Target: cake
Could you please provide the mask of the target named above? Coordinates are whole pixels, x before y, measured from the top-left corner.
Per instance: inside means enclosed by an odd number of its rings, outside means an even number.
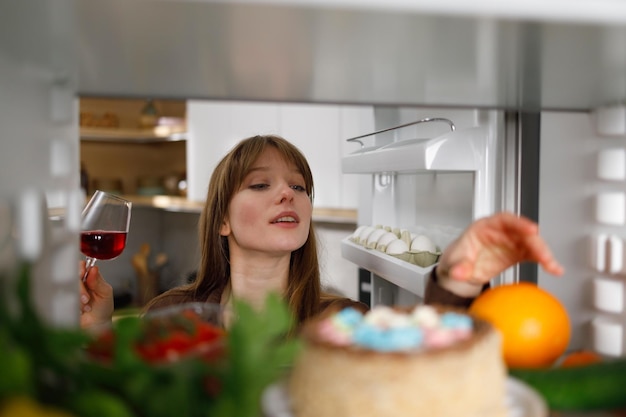
[[[500,335],[490,324],[469,315],[464,311],[420,305],[412,308],[397,308],[377,306],[365,314],[349,308],[306,322],[302,329],[303,350],[295,362],[287,383],[287,389],[294,417],[503,417],[507,415],[506,398],[506,368],[502,359]]]

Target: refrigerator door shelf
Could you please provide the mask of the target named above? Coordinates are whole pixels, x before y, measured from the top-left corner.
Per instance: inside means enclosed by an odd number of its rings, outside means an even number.
[[[465,129],[453,131],[431,139],[413,139],[393,143],[380,147],[375,147],[368,152],[358,151],[342,158],[342,173],[354,173],[359,174],[383,172],[455,171],[478,171],[483,169],[488,135],[487,127],[473,127]]]
[[[599,315],[591,321],[591,342],[593,350],[603,355],[614,357],[623,357],[626,353],[625,345],[626,339],[624,329],[623,318],[619,316],[612,317]]]
[[[435,264],[425,268],[400,260],[373,249],[368,249],[360,245],[353,243],[349,238],[345,238],[341,243],[342,256],[362,268],[370,271],[389,282],[414,294],[423,299],[426,284],[429,275],[436,265]]]

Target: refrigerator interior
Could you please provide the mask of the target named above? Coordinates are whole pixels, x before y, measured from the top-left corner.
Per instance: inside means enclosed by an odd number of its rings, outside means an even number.
[[[537,215],[541,234],[565,269],[564,277],[555,277],[537,268],[536,281],[566,306],[572,325],[572,336],[568,350],[589,349],[614,358],[626,355],[626,106],[614,106],[595,109],[594,111],[547,111],[539,113],[538,166],[527,166],[517,173],[520,177],[537,175]],[[363,170],[362,200],[358,224],[398,226],[415,232],[427,231],[443,250],[459,231],[477,217],[504,209],[520,212],[519,178],[516,178],[517,166],[507,166],[507,155],[515,145],[511,134],[516,128],[510,118],[495,111],[486,118],[468,116],[473,112],[445,113],[434,109],[420,109],[417,115],[406,109],[400,122],[427,116],[448,117],[456,122],[458,133],[475,127],[488,127],[489,154],[478,170],[462,170],[460,172],[417,169],[411,172]],[[433,267],[422,268],[371,250],[364,249],[347,238],[342,242],[342,254],[361,268],[362,297],[372,304],[411,304],[422,301],[425,279]],[[529,279],[527,271],[513,268],[494,279],[494,284]],[[489,173],[485,193],[477,193],[477,178],[485,170]],[[377,129],[388,127],[377,119]],[[431,132],[436,138],[447,133]]]
[[[503,124],[502,113],[466,109],[387,108],[375,110],[376,132],[384,132],[357,139],[361,142],[361,147],[342,159],[343,173],[362,173],[358,225],[404,230],[408,230],[413,238],[420,234],[429,237],[442,251],[468,225],[475,219],[492,213],[502,207],[501,191],[504,166],[499,163],[498,153],[503,147],[497,142],[505,140],[501,133]],[[414,304],[423,300],[425,282],[434,265],[422,267],[379,251],[365,248],[349,236],[342,241],[342,255],[371,273],[369,282],[360,282],[369,289],[368,299],[363,300],[371,305]],[[389,127],[405,125],[425,118],[446,119],[452,122],[437,120],[386,131]]]
[[[449,117],[459,129],[481,127],[489,129],[483,170],[405,172],[363,171],[359,224],[393,223],[410,228],[441,223],[459,228],[480,215],[517,206],[506,197],[515,187],[500,187],[510,179],[509,153],[502,111],[466,110],[473,107],[542,112],[539,217],[541,231],[568,272],[558,280],[539,272],[538,283],[557,295],[568,307],[575,329],[572,345],[591,344],[611,355],[624,355],[624,267],[620,257],[624,232],[624,173],[606,175],[602,169],[615,161],[624,166],[625,106],[615,105],[617,125],[598,123],[587,112],[605,104],[624,103],[626,73],[624,15],[619,1],[600,9],[591,2],[545,13],[531,13],[515,20],[496,12],[490,20],[470,2],[463,17],[428,13],[423,5],[408,14],[346,6],[343,12],[327,7],[302,7],[296,4],[243,6],[221,2],[166,1],[152,2],[121,0],[99,2],[59,0],[54,2],[27,1],[7,2],[0,19],[4,36],[0,36],[0,119],[5,147],[0,157],[6,175],[0,178],[1,234],[8,237],[23,205],[39,213],[44,192],[49,205],[74,209],[73,220],[46,231],[27,222],[18,225],[34,233],[35,253],[44,248],[36,275],[40,280],[38,305],[55,324],[75,324],[78,298],[73,279],[77,258],[75,237],[80,197],[78,167],[78,139],[75,100],[76,95],[269,100],[299,102],[341,102],[377,105],[375,129],[382,129],[425,117]],[[429,271],[415,269],[372,255],[355,259],[356,264],[373,271],[376,285],[386,285],[392,276],[408,280],[377,292],[377,300],[404,302],[419,297],[419,279]],[[446,125],[432,124],[404,131],[398,135],[434,138],[448,133]],[[168,22],[169,39],[153,27],[157,21]],[[399,139],[393,135],[376,135],[380,145]],[[427,107],[421,109],[386,107],[398,103]],[[271,28],[273,36],[259,37],[260,29]],[[249,39],[254,41],[257,54],[249,54]],[[343,241],[342,252],[358,249]],[[472,192],[458,192],[465,184],[472,184]],[[479,197],[475,184],[487,184]],[[2,253],[5,263],[17,255]],[[120,28],[115,36],[109,36],[111,27]],[[528,13],[539,5],[527,4]],[[419,194],[429,191],[426,202]]]

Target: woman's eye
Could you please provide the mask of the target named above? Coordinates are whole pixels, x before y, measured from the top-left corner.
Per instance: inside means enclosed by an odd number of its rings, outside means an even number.
[[[293,185],[290,187],[296,191],[301,192],[306,192],[306,188],[304,186],[298,185]]]
[[[254,184],[249,186],[250,189],[255,190],[263,190],[269,187],[269,185],[268,184],[264,184],[260,183],[262,184]]]

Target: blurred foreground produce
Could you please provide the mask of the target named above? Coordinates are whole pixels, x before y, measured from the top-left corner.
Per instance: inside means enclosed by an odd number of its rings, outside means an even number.
[[[564,367],[581,366],[588,365],[594,363],[598,363],[603,361],[602,356],[601,356],[593,351],[587,350],[582,349],[577,351],[571,352],[565,355],[558,365],[560,367]]]
[[[509,368],[549,368],[564,354],[569,344],[571,333],[571,325],[567,310],[560,300],[544,289],[533,283],[525,282],[517,282],[492,287],[477,297],[469,308],[470,313],[489,322],[496,327],[502,336],[502,349],[505,362]]]
[[[230,417],[257,417],[260,413],[262,390],[282,376],[299,350],[299,340],[286,336],[292,325],[292,318],[287,307],[277,295],[268,297],[264,311],[259,312],[242,303],[234,303],[235,320],[227,332],[205,325],[192,316],[147,319],[128,317],[117,320],[108,331],[95,335],[76,329],[49,328],[37,315],[30,299],[29,264],[20,266],[17,277],[0,276],[0,412],[10,412],[12,416],[148,417],[195,416]],[[211,342],[220,349],[193,349]],[[15,410],[22,410],[24,414],[15,414]]]
[[[575,352],[565,356],[564,360],[559,364],[558,359],[562,357],[568,346],[571,334],[571,323],[565,306],[556,297],[535,284],[526,282],[518,282],[494,287],[484,292],[474,301],[469,310],[473,314],[493,324],[502,335],[503,345],[503,357],[512,376],[528,384],[543,396],[551,411],[604,411],[626,407],[626,358],[604,362],[600,356],[587,351]]]
[[[197,310],[203,305],[199,303],[193,303],[169,308],[157,317],[148,317],[143,320],[133,343],[134,351],[145,361],[153,364],[177,362],[181,357],[192,356],[211,362],[225,359],[226,338],[227,334],[220,323],[212,323]],[[86,347],[88,354],[93,358],[109,363],[114,360],[116,341],[116,329],[112,327],[100,332]],[[209,311],[220,307],[216,305],[207,304]]]
[[[33,398],[22,396],[17,396],[4,401],[0,407],[0,417],[72,417],[74,415],[62,410],[52,407],[44,406],[38,403]]]
[[[510,375],[526,383],[535,389],[543,396],[551,410],[556,411],[606,411],[626,408],[626,358],[621,358],[585,365],[544,369],[510,369]]]

